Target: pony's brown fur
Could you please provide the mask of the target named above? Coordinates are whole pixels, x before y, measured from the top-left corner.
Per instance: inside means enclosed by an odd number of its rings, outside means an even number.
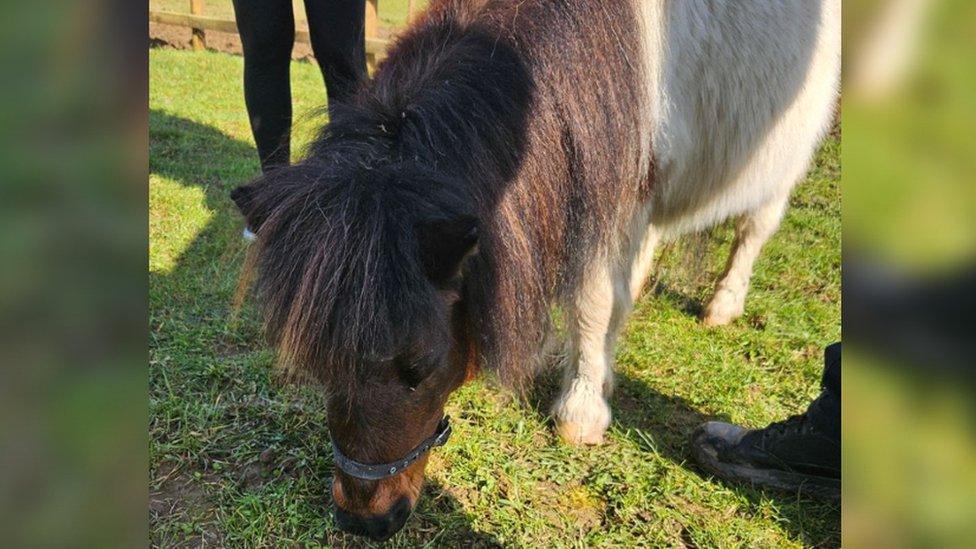
[[[399,333],[415,331],[408,326],[448,312],[428,310],[434,288],[417,263],[417,242],[395,232],[410,232],[399,215],[414,223],[471,214],[479,220],[478,252],[469,259],[458,294],[466,304],[468,332],[475,334],[480,364],[515,388],[528,378],[547,327],[550,307],[572,294],[590,261],[615,241],[621,221],[650,186],[649,173],[639,173],[638,123],[640,79],[634,13],[627,2],[488,2],[448,1],[437,3],[396,42],[372,82],[366,83],[352,104],[335,106],[333,119],[299,165],[271,174],[253,186],[245,207],[260,225],[258,286],[266,312],[266,325],[285,365],[313,370],[330,384],[375,358],[395,353]]]
[[[527,65],[534,88],[532,107],[526,124],[522,159],[498,204],[487,204],[483,214],[492,223],[472,264],[465,293],[483,361],[488,368],[499,373],[503,381],[518,388],[531,375],[549,322],[551,305],[570,299],[583,278],[588,263],[616,242],[621,223],[650,182],[649,173],[640,173],[639,129],[638,40],[629,2],[487,2],[476,20],[501,40],[508,40]]]
[[[553,307],[572,300],[592,263],[611,257],[637,203],[648,195],[651,179],[646,159],[641,163],[639,29],[630,3],[613,0],[574,1],[442,0],[398,38],[373,79],[364,83],[350,104],[330,106],[331,120],[300,163],[271,173],[232,194],[259,239],[252,245],[257,293],[263,306],[266,331],[286,366],[321,380],[328,389],[329,429],[345,454],[378,464],[400,458],[434,430],[448,395],[480,368],[492,372],[509,387],[522,388],[534,373]],[[343,512],[373,517],[402,496],[415,503],[422,477],[422,463],[409,472],[377,482],[357,481],[338,471],[334,491]]]

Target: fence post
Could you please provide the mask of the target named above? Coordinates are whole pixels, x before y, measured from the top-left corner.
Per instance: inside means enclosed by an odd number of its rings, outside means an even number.
[[[206,47],[205,33],[203,29],[197,28],[192,28],[191,45],[193,50],[197,51],[205,49]],[[190,0],[190,13],[194,15],[203,15],[204,9],[204,0]]]
[[[375,39],[378,35],[378,0],[367,0],[365,10],[365,37],[368,39]],[[367,68],[370,72],[375,68],[376,62],[375,54],[371,53],[367,53]]]
[[[202,29],[199,29],[193,26],[193,34],[190,38],[190,46],[192,46],[194,51],[202,50],[207,48],[207,38]],[[203,0],[190,0],[190,13],[194,15],[203,15]]]

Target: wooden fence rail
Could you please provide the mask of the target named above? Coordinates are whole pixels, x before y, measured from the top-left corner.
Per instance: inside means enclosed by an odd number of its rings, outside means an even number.
[[[190,13],[181,13],[153,10],[149,10],[149,22],[192,28],[191,44],[194,50],[201,50],[206,48],[205,30],[237,34],[238,32],[236,21],[216,18],[203,15],[203,8],[204,0],[190,0]],[[368,66],[372,69],[378,60],[382,59],[389,41],[378,38],[377,0],[366,0],[365,46]],[[301,29],[296,29],[295,39],[300,42],[310,43],[309,31]],[[408,5],[408,20],[412,16],[413,8],[412,0]]]

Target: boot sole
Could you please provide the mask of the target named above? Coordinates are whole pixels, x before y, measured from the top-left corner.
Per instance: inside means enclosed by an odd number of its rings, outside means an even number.
[[[841,501],[841,480],[772,469],[761,469],[738,464],[720,462],[716,455],[707,448],[694,443],[693,454],[699,465],[709,473],[723,480],[749,484],[753,487],[803,495],[810,497],[835,501]]]

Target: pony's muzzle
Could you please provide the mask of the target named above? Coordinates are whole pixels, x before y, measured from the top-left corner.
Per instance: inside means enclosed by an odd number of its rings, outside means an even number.
[[[392,506],[388,512],[381,516],[360,517],[347,512],[336,505],[335,510],[335,520],[340,529],[350,534],[368,537],[376,541],[384,541],[390,538],[403,527],[412,510],[408,497],[402,497]]]

